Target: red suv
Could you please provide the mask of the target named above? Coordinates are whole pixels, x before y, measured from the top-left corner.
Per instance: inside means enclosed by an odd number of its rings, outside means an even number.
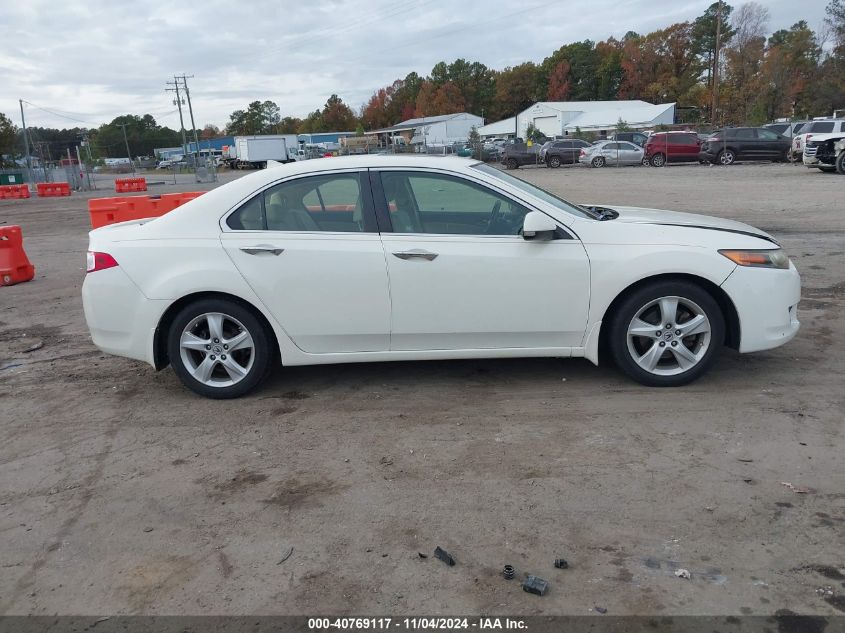
[[[698,162],[701,142],[697,134],[693,132],[658,132],[652,134],[644,144],[645,158],[652,166],[659,167],[663,166],[668,162]]]

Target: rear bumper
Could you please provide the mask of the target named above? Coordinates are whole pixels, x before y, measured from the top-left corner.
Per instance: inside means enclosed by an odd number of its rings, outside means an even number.
[[[800,298],[800,276],[791,262],[788,270],[778,270],[738,266],[721,286],[732,300],[739,316],[740,328],[740,344],[739,351],[744,353],[771,349],[789,342],[798,332],[800,325],[797,316],[797,309]]]
[[[168,305],[168,301],[147,299],[120,267],[116,267],[88,274],[83,284],[82,293],[84,315],[94,344],[104,352],[143,361],[154,366],[153,345],[155,329]]]

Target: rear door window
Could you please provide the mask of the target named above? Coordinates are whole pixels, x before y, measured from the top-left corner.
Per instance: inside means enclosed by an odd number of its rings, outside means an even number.
[[[834,122],[816,122],[812,124],[810,129],[807,130],[807,132],[816,133],[829,133],[834,131]]]
[[[734,131],[736,132],[735,138],[740,139],[747,140],[755,138],[755,134],[753,129],[749,128],[740,128]]]
[[[778,140],[778,136],[775,132],[770,129],[757,129],[757,135],[759,139],[769,141],[773,141]]]

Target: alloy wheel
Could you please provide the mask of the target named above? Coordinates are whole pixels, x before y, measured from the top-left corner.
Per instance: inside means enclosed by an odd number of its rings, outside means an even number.
[[[704,310],[695,302],[680,296],[665,296],[651,301],[639,309],[627,327],[627,343],[628,351],[635,363],[644,370],[652,374],[662,376],[672,376],[683,373],[693,368],[705,357],[711,342],[711,324]]]
[[[255,345],[251,334],[240,321],[229,315],[216,312],[208,312],[200,315],[191,320],[182,331],[179,342],[180,354],[184,366],[193,378],[202,384],[211,387],[228,387],[238,383],[249,374],[255,360]]]
[[[730,165],[734,162],[735,158],[734,153],[730,150],[723,150],[719,155],[719,160],[722,165]]]

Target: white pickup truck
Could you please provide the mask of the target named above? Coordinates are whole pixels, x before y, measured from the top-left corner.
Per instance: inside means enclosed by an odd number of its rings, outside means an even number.
[[[811,121],[801,128],[800,133],[793,137],[791,150],[794,157],[802,156],[808,138],[814,135],[845,132],[845,119],[826,119]]]

